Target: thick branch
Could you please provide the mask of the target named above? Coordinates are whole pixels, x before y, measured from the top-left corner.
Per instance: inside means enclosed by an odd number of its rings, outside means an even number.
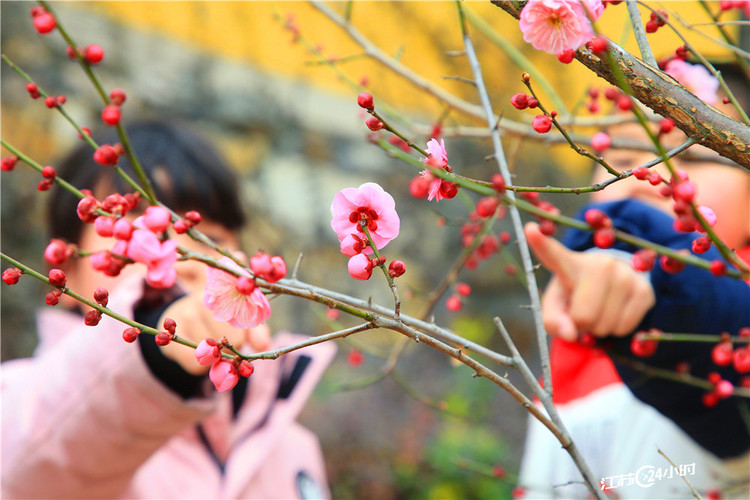
[[[657,68],[652,68],[611,41],[609,43],[612,60],[627,81],[635,98],[658,114],[671,118],[684,133],[706,147],[750,170],[750,127],[730,118],[718,110],[698,98]],[[576,57],[581,63],[602,78],[617,86],[617,75],[608,64],[606,59],[596,56],[583,46],[578,51]],[[496,0],[490,1],[518,20],[521,8],[515,2]]]

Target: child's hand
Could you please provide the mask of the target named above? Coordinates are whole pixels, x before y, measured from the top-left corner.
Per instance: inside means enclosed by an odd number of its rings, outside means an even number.
[[[266,350],[270,343],[270,331],[266,325],[262,325],[248,329],[232,327],[228,322],[216,321],[213,317],[212,313],[202,302],[202,294],[196,293],[190,293],[171,304],[160,319],[159,325],[163,324],[164,319],[168,317],[174,319],[177,325],[176,334],[197,343],[206,338],[210,337],[217,340],[224,336],[235,348],[239,349],[247,343],[254,352]],[[187,372],[198,375],[207,372],[210,367],[200,365],[195,358],[193,349],[173,342],[162,348],[164,355],[181,365]]]
[[[629,263],[603,253],[583,253],[570,250],[554,239],[541,234],[538,224],[530,223],[525,226],[525,233],[530,247],[542,265],[554,274],[542,296],[542,315],[544,324],[548,333],[569,341],[576,340],[579,333],[588,332],[601,337],[609,335],[623,336],[633,331],[655,302],[654,292],[648,279],[633,269]]]

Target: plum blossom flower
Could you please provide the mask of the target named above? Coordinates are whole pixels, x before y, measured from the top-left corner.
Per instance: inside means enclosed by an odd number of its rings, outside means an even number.
[[[250,291],[250,287],[238,287],[239,278],[233,274],[208,266],[206,270],[207,279],[203,301],[206,306],[213,312],[213,317],[218,321],[227,321],[233,326],[239,328],[247,328],[254,327],[266,321],[270,315],[271,310],[269,302],[260,288],[255,287]],[[226,256],[219,261],[226,267],[237,270],[240,274],[248,278],[251,276],[243,269]]]
[[[139,228],[147,229],[157,234],[162,233],[169,225],[171,221],[171,216],[168,210],[160,206],[150,206],[145,211],[143,215],[139,217],[134,221],[134,225]]]
[[[216,388],[218,392],[225,392],[233,388],[237,383],[239,379],[239,375],[237,367],[232,362],[224,360],[220,360],[212,365],[209,374],[209,378]]]
[[[127,244],[126,255],[134,261],[147,265],[146,283],[155,288],[168,288],[174,285],[177,275],[173,267],[177,260],[176,248],[178,244],[175,240],[160,241],[156,235],[150,231],[143,229],[135,229],[132,234]]]
[[[704,66],[698,64],[694,65],[686,62],[680,59],[672,59],[665,65],[665,72],[671,76],[696,96],[711,105],[715,105],[718,101],[717,92],[719,87],[719,83],[718,79],[712,76]]]
[[[580,46],[592,39],[594,34],[589,17],[594,21],[598,19],[604,9],[601,0],[584,0],[580,2],[576,0],[529,0],[520,14],[519,25],[525,41],[532,44],[536,49],[552,54],[558,54],[569,49],[575,50]]]
[[[435,168],[441,168],[450,171],[448,164],[447,153],[443,138],[439,142],[434,138],[427,142],[426,150],[429,156],[423,161],[427,164]],[[428,170],[423,170],[420,175],[429,179],[428,201],[435,199],[437,203],[445,197],[441,187],[445,181],[439,177],[433,176]]]
[[[395,200],[376,183],[369,182],[361,185],[357,188],[346,188],[336,194],[330,208],[332,217],[331,226],[336,233],[340,242],[353,234],[366,239],[364,232],[360,224],[364,223],[377,249],[383,248],[392,240],[398,236],[400,225],[400,220],[395,209]]]

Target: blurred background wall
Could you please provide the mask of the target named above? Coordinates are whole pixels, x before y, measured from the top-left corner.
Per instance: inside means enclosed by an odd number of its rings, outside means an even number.
[[[248,253],[261,248],[284,256],[290,267],[302,252],[301,279],[390,305],[390,293],[377,279],[357,283],[349,277],[330,224],[329,205],[336,191],[374,180],[394,195],[403,223],[401,234],[388,248],[388,257],[404,259],[408,270],[400,285],[407,314],[419,311],[425,294],[440,281],[460,249],[459,228],[468,211],[460,199],[436,204],[412,199],[407,184],[416,171],[369,144],[362,110],[355,104],[358,84],[374,94],[377,104],[397,110],[395,119],[408,131],[429,129],[434,123],[482,125],[455,112],[365,56],[343,31],[305,2],[127,2],[52,2],[60,19],[80,47],[95,42],[106,50],[105,60],[95,68],[106,89],[120,87],[128,93],[123,119],[163,115],[185,123],[215,141],[236,168],[252,225],[243,237]],[[446,357],[421,346],[409,346],[393,378],[343,391],[342,385],[364,380],[381,370],[395,336],[377,331],[339,343],[339,355],[302,418],[322,439],[335,498],[499,498],[509,496],[523,443],[525,414],[516,402],[484,380],[474,380],[469,370],[452,365]],[[330,4],[382,49],[439,86],[471,102],[478,102],[473,87],[451,77],[471,77],[466,59],[451,53],[463,50],[454,2],[341,2]],[[98,128],[101,103],[79,67],[65,56],[65,43],[57,33],[41,37],[32,28],[29,2],[1,1],[2,51],[51,93],[67,95],[66,109],[80,124]],[[505,351],[493,331],[492,316],[502,316],[525,356],[536,359],[524,287],[504,271],[515,253],[513,246],[458,278],[472,285],[473,294],[459,313],[447,313],[441,299],[434,318],[467,337]],[[41,163],[54,165],[77,140],[75,131],[56,113],[28,97],[22,79],[4,64],[2,68],[2,137]],[[43,218],[44,193],[36,192],[37,174],[22,166],[2,176],[2,251],[44,270],[42,252],[47,241]],[[505,142],[518,185],[585,185],[590,167],[565,146],[539,147],[539,143],[509,137]],[[605,86],[576,63],[567,66],[523,43],[516,21],[485,1],[464,3],[544,71],[570,109],[584,101],[588,88]],[[32,311],[43,305],[45,289],[31,280],[24,280],[10,292],[2,286],[2,360],[31,355],[36,342]],[[495,44],[471,28],[496,111],[529,123],[534,114],[519,112],[507,105],[510,95],[522,91],[519,67]],[[321,306],[283,297],[273,301],[272,328],[322,334],[332,327]],[[495,169],[487,142],[463,138],[446,139],[451,164],[461,174],[488,179]],[[608,8],[597,27],[616,41],[635,51],[623,8]],[[669,55],[679,43],[664,30],[651,38],[657,57]],[[693,23],[708,20],[689,2],[669,2],[668,8]],[[569,214],[584,201],[583,197],[548,197]],[[701,37],[691,36],[706,55],[724,57],[720,47]],[[356,368],[345,361],[353,348],[365,353],[365,362]],[[495,229],[510,230],[510,224],[502,220]],[[428,134],[412,136],[423,145]],[[299,29],[298,39],[287,27]]]

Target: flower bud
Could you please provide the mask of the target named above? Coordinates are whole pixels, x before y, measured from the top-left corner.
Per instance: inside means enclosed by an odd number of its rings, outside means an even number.
[[[66,283],[66,278],[65,273],[61,270],[56,268],[49,270],[48,277],[50,285],[58,287],[64,287]]]
[[[541,133],[546,133],[550,131],[552,124],[551,118],[547,115],[538,115],[534,117],[532,123],[532,127],[536,132]]]
[[[389,275],[394,278],[400,277],[406,272],[405,265],[401,260],[395,260],[390,263],[389,268]]]
[[[195,356],[199,364],[203,366],[210,366],[217,362],[221,359],[221,355],[218,342],[212,338],[206,338],[199,343],[195,350]]]
[[[100,311],[93,309],[87,312],[84,317],[84,321],[85,325],[90,326],[96,326],[100,322],[102,315]]]
[[[124,330],[122,336],[124,341],[131,343],[135,342],[138,336],[141,332],[140,329],[133,327],[129,327]]]
[[[360,253],[350,258],[348,264],[349,275],[356,279],[363,280],[367,280],[371,277],[373,265],[368,257],[364,254]]]
[[[17,284],[22,273],[22,271],[18,268],[10,268],[3,271],[2,276],[2,280],[8,285],[12,285]]]
[[[361,238],[355,234],[350,234],[343,239],[340,243],[340,249],[343,254],[349,257],[352,257],[362,252],[366,245],[366,241]]]
[[[374,117],[370,117],[366,122],[367,127],[371,130],[375,132],[381,130],[384,126],[382,122],[378,118]]]
[[[369,110],[374,109],[374,105],[373,96],[368,93],[360,93],[357,100],[359,106],[365,109]]]
[[[94,291],[94,298],[97,303],[102,306],[106,307],[108,303],[108,299],[109,293],[105,288],[99,287]]]
[[[233,363],[225,360],[221,360],[213,364],[209,372],[209,378],[219,392],[225,392],[233,388],[237,383],[239,379],[239,375],[238,370]]]
[[[254,371],[254,366],[250,361],[246,360],[242,360],[238,366],[238,370],[240,375],[244,377],[250,377]]]

